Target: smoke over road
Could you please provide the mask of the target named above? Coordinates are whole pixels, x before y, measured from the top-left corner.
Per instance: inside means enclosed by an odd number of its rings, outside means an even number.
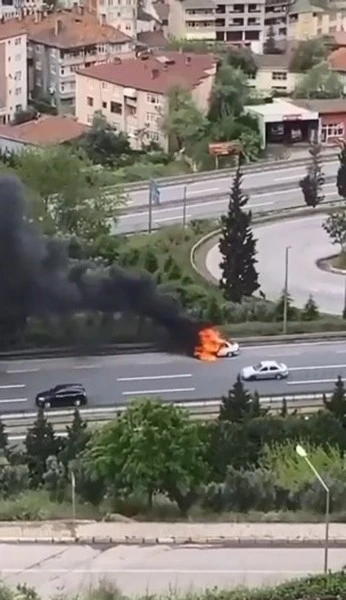
[[[180,338],[187,351],[193,351],[198,335],[199,325],[184,315],[178,301],[173,297],[159,290],[149,275],[131,273],[115,265],[106,269],[89,262],[79,262],[72,265],[68,258],[67,245],[63,241],[45,238],[28,217],[25,190],[20,181],[14,177],[0,176],[0,318],[3,328],[5,323],[8,328],[17,329],[24,324],[28,316],[39,316],[60,315],[85,310],[92,310],[102,312],[131,312],[151,318],[159,324],[164,325],[171,333]]]

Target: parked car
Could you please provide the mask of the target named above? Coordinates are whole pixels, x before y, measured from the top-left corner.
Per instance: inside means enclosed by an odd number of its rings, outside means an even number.
[[[239,345],[237,342],[231,341],[225,341],[220,347],[217,352],[217,357],[221,358],[226,357],[230,357],[235,356],[239,354]]]
[[[55,387],[45,391],[40,392],[36,397],[36,405],[40,408],[48,408],[55,407],[57,408],[86,405],[87,403],[87,396],[86,391],[83,385],[78,383],[74,383],[70,384],[64,384],[56,385]]]
[[[283,363],[279,363],[275,361],[263,361],[253,366],[246,367],[241,370],[241,376],[243,380],[248,381],[260,380],[275,379],[282,379],[287,378],[289,374],[289,370],[287,366]]]

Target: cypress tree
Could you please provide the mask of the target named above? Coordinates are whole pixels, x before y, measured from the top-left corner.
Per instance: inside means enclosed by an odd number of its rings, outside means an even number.
[[[324,200],[323,189],[325,178],[322,168],[321,159],[321,146],[318,144],[312,144],[309,150],[311,159],[310,164],[308,167],[306,176],[300,180],[299,185],[302,191],[306,205],[314,208]]]
[[[256,262],[256,244],[251,227],[252,217],[251,211],[246,211],[246,207],[249,197],[242,192],[242,174],[239,167],[235,174],[231,190],[227,215],[221,216],[221,234],[219,242],[219,247],[222,258],[220,265],[222,274],[219,285],[226,300],[240,303],[243,298],[251,296],[259,287],[258,274],[255,268]]]
[[[346,198],[346,147],[345,143],[344,143],[338,158],[339,158],[340,165],[338,170],[337,177],[337,189],[338,193],[342,198]]]

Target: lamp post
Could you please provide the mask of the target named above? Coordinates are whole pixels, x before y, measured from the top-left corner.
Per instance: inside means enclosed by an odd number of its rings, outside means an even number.
[[[284,291],[283,318],[283,334],[287,334],[288,307],[288,282],[289,260],[289,251],[291,247],[287,246],[285,250],[285,270],[284,287]]]
[[[183,194],[183,226],[184,230],[186,228],[187,214],[187,187],[185,184]]]
[[[324,552],[324,573],[327,574],[328,572],[328,561],[329,539],[329,526],[330,504],[330,490],[329,488],[310,460],[305,449],[299,444],[296,447],[296,452],[299,457],[303,458],[325,491],[326,495],[325,510],[325,529]]]

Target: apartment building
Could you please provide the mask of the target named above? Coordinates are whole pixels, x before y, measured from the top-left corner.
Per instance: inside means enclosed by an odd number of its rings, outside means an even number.
[[[193,40],[207,40],[233,43],[248,46],[255,52],[262,53],[265,37],[264,27],[265,5],[265,0],[245,0],[234,2],[227,0],[170,0],[169,23],[169,32],[172,37],[179,39],[183,38]]]
[[[20,13],[24,10],[28,13],[32,13],[36,10],[41,10],[44,4],[43,0],[0,0],[0,18],[7,20],[17,17],[19,17]]]
[[[346,31],[346,9],[331,10],[329,7],[327,11],[310,3],[309,0],[297,0],[292,6],[289,11],[287,26],[287,38],[290,40],[303,41],[309,38],[326,35],[332,35],[338,32]]]
[[[265,34],[267,38],[270,30],[272,30],[275,36],[276,40],[280,41],[286,39],[287,33],[288,6],[289,2],[281,0],[265,0],[265,14],[264,18]]]
[[[27,108],[27,36],[25,30],[20,23],[14,21],[0,25],[0,125],[6,124],[12,120],[16,112]]]
[[[137,23],[139,4],[138,0],[86,0],[85,2],[87,10],[105,23],[123,31],[129,36],[135,38],[137,34]]]
[[[95,111],[101,111],[114,128],[127,134],[134,149],[141,149],[143,143],[157,142],[163,149],[168,150],[168,140],[162,130],[162,119],[167,109],[168,94],[172,87],[179,85],[191,91],[192,96],[200,110],[207,112],[216,72],[216,60],[210,55],[188,55],[178,52],[168,52],[163,55],[157,52],[140,58],[120,60],[116,63],[94,66],[76,73],[76,117],[82,124],[91,125]]]
[[[28,61],[28,91],[31,96],[45,97],[62,112],[73,112],[75,101],[75,70],[95,64],[109,61],[120,55],[132,56],[134,44],[130,37],[111,26],[100,23],[96,17],[85,11],[83,7],[75,7],[72,11],[65,10],[49,13],[45,11],[36,11],[34,15],[21,16],[18,20],[0,23],[0,35],[5,36],[7,29],[12,23],[16,23],[27,33],[28,45],[27,55]]]

